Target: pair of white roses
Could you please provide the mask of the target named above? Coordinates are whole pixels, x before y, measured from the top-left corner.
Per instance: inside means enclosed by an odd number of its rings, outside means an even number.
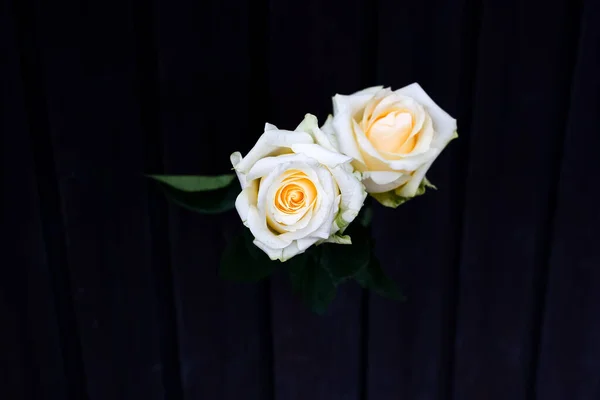
[[[426,183],[425,174],[439,154],[456,135],[456,121],[436,104],[416,82],[396,91],[381,86],[369,88],[350,95],[334,95],[333,100],[333,112],[322,127],[318,126],[317,118],[309,113],[294,131],[281,130],[267,122],[263,135],[244,158],[238,151],[231,155],[231,161],[243,189],[236,200],[236,208],[245,226],[249,228],[254,237],[254,244],[261,249],[273,260],[285,261],[316,244],[327,242],[350,244],[350,238],[343,235],[345,229],[357,216],[368,193],[385,206],[396,207],[407,199],[416,196]]]

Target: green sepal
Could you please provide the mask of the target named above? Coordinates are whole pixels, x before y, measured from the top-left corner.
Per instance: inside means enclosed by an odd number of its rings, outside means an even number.
[[[370,193],[371,197],[375,198],[376,200],[384,206],[392,208],[396,208],[401,205],[408,201],[417,196],[423,195],[428,188],[433,189],[437,189],[425,176],[419,186],[415,194],[415,196],[409,197],[400,196],[398,193],[399,189],[395,189],[387,192],[381,193]],[[458,138],[459,136],[457,130],[455,130],[450,138],[444,146],[444,149],[448,144],[448,143]]]
[[[327,239],[322,241],[321,243],[330,243],[344,245],[351,245],[352,243],[351,237],[348,235],[343,235],[335,234],[333,235]]]
[[[275,261],[270,260],[268,256],[253,244],[253,237],[248,228],[242,228],[242,231],[233,237],[222,254],[220,265],[220,276],[224,279],[242,282],[257,282],[264,278],[268,277],[280,263]]]
[[[424,178],[416,191],[415,196],[411,197],[407,197],[401,196],[397,194],[398,189],[397,189],[382,193],[371,193],[370,195],[374,198],[380,203],[384,206],[392,208],[396,208],[415,197],[425,194],[427,188],[435,190],[438,189],[426,179],[428,178]]]
[[[231,210],[235,207],[235,201],[241,189],[233,175],[221,175],[212,177],[208,176],[186,176],[164,175],[147,175],[156,181],[170,201],[191,211],[206,214],[216,214]]]

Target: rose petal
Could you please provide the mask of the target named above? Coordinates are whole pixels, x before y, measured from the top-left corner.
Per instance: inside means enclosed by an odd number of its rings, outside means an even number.
[[[365,107],[368,101],[373,98],[374,94],[367,93],[365,94],[343,95],[337,94],[333,97],[333,101],[334,119],[336,114],[347,113],[352,116],[360,110]]]
[[[302,226],[296,226],[311,210],[316,201],[316,195],[315,198],[294,213],[290,214],[282,211],[275,206],[275,202],[271,200],[268,206],[268,210],[267,217],[274,219],[279,224],[284,227],[282,233],[289,231],[295,231],[302,228],[308,224],[306,223],[300,225]],[[278,190],[282,186],[278,184],[279,185],[272,185],[269,189],[268,199],[274,199]]]
[[[359,146],[363,153],[363,158],[369,170],[375,170],[384,171],[388,170],[397,171],[414,171],[425,163],[435,154],[435,150],[431,149],[432,150],[413,156],[406,156],[397,160],[387,160],[376,150],[367,138],[358,123],[354,122],[354,129],[356,138]]]
[[[383,100],[377,106],[373,112],[374,117],[388,113],[392,110],[405,110],[411,113],[413,120],[413,128],[408,136],[405,140],[409,140],[418,134],[418,140],[411,152],[404,154],[397,154],[390,152],[378,152],[386,159],[400,159],[409,155],[416,155],[421,154],[429,149],[433,136],[433,132],[430,127],[424,129],[424,124],[430,120],[424,107],[413,98],[393,92]],[[370,129],[375,118],[372,118],[370,123],[367,129]]]
[[[331,168],[332,168],[338,165],[350,162],[352,158],[336,152],[327,149],[317,144],[292,144],[292,152],[305,155]]]
[[[363,173],[363,179],[362,181],[368,193],[380,193],[395,189],[407,182],[411,177],[411,175],[402,172],[380,171],[369,171]]]
[[[305,251],[299,249],[297,242],[293,242],[292,244],[284,249],[283,250],[282,255],[280,261],[284,262],[299,254],[304,252]]]
[[[346,111],[341,113],[337,113],[333,118],[332,125],[337,137],[338,147],[340,152],[357,160],[362,163],[365,163],[356,141],[353,129],[353,120],[350,112]]]
[[[318,121],[317,117],[311,114],[307,113],[304,118],[294,131],[297,132],[305,132],[310,134],[316,125],[318,128]]]
[[[398,195],[405,197],[414,197],[420,185],[431,166],[437,158],[437,157],[441,152],[441,150],[438,150],[436,155],[432,157],[430,161],[421,167],[413,173],[412,177],[403,187],[398,190]],[[453,134],[446,142],[441,145],[442,149],[446,147],[449,142],[455,138]]]
[[[324,222],[311,236],[318,237],[322,241],[326,240],[340,231],[340,226],[336,223],[336,219],[340,217],[341,213],[339,212],[340,208],[341,199],[341,195],[337,195],[334,201],[333,206],[328,216]]]
[[[272,200],[272,197],[268,197],[274,193],[269,191],[272,189],[276,190],[279,184],[284,178],[282,175],[286,170],[294,169],[305,173],[309,180],[313,182],[318,189],[319,184],[318,181],[318,177],[315,171],[317,167],[313,167],[306,163],[302,162],[288,162],[279,165],[267,175],[261,179],[258,194],[257,206],[260,212],[265,214],[266,218],[267,201]]]
[[[413,113],[416,111],[416,107],[418,106],[418,102],[414,99],[410,97],[401,95],[395,92],[389,91],[385,97],[379,102],[375,108],[372,113],[375,117],[392,109],[405,109]]]
[[[390,183],[395,181],[405,175],[405,174],[401,172],[389,171],[367,171],[362,174],[363,180],[367,178],[373,181],[373,183],[380,185]]]
[[[369,129],[376,120],[376,118],[372,118],[376,107],[380,104],[382,100],[389,96],[390,93],[393,93],[388,89],[381,91],[375,95],[373,99],[367,103],[363,112],[362,119],[361,123],[363,124],[363,128]]]
[[[332,201],[323,202],[322,209],[328,209],[327,213],[323,213],[324,218],[321,224],[315,231],[311,233],[311,237],[317,237],[323,239],[327,239],[338,230],[336,225],[334,230],[334,221],[339,212],[341,199],[341,195],[337,194],[331,199]],[[330,195],[339,190],[339,188],[333,177],[331,171],[325,168],[323,168],[317,171],[325,192],[320,195],[322,199],[326,197],[329,199]]]
[[[329,228],[329,235],[330,237],[336,234],[337,234],[340,229],[338,225],[335,223],[336,217],[337,219],[340,213],[341,199],[341,194],[338,194],[335,199],[331,218],[327,221],[327,225]],[[339,192],[339,188],[338,186],[338,190]],[[337,182],[336,185],[337,187]]]
[[[313,207],[308,207],[299,212],[299,219],[295,222],[285,225],[280,224],[277,220],[270,222],[276,226],[272,227],[277,230],[282,234],[288,232],[294,232],[304,228],[309,224],[313,216]],[[269,219],[273,218],[277,218],[276,212],[271,212],[272,216],[269,216]]]
[[[341,198],[339,208],[339,212],[336,218],[336,222],[342,233],[345,228],[356,216],[362,207],[367,194],[363,185],[355,175],[341,167],[337,167],[331,170],[341,194]]]
[[[419,134],[415,146],[412,151],[407,155],[411,156],[415,156],[426,153],[432,146],[433,141],[435,137],[435,134],[432,123],[432,120],[430,116],[426,114]]]
[[[337,94],[332,98],[333,104],[334,116],[339,113],[349,112],[351,116],[352,116],[360,110],[364,108],[368,101],[372,99],[375,96],[381,96],[390,91],[389,88],[385,88],[382,86],[374,86],[356,92],[350,95],[345,95]]]
[[[259,160],[270,155],[281,147],[291,148],[291,144],[302,143],[314,143],[312,136],[310,134],[303,132],[297,132],[281,130],[269,130],[262,134],[255,145],[250,151],[237,165],[236,170],[244,173],[248,172],[253,165]]]
[[[414,83],[395,91],[397,93],[412,97],[424,106],[431,117],[433,122],[433,127],[436,134],[432,144],[433,147],[442,149],[448,142],[456,130],[456,120],[434,102],[418,83]]]
[[[251,206],[248,212],[248,225],[255,237],[268,246],[275,249],[283,248],[291,243],[296,238],[286,233],[275,233],[269,229],[267,222],[267,214],[274,220],[271,205],[273,193],[270,189],[277,187],[277,183],[281,181],[283,172],[292,169],[297,169],[303,172],[314,182],[318,182],[318,177],[314,170],[305,163],[295,162],[288,162],[279,165],[268,175],[262,178],[259,185],[256,207]],[[302,234],[300,237],[306,236]]]
[[[304,164],[318,166],[318,161],[303,154],[287,154],[274,157],[266,157],[259,160],[251,167],[246,176],[246,180],[254,180],[268,175],[281,165],[285,163],[299,162]]]
[[[268,225],[273,229],[279,233],[292,232],[306,227],[312,218],[314,205],[316,202],[316,197],[311,203],[306,205],[297,211],[297,213],[290,215],[286,215],[275,206],[274,201],[271,201],[267,206],[267,210],[266,214]],[[279,188],[279,184],[274,184],[268,189],[268,193],[265,199],[274,199],[276,193]]]
[[[414,115],[416,119],[414,122],[413,127],[411,134],[409,138],[411,138],[423,130],[423,126],[428,118],[429,115],[421,104],[416,104]]]
[[[235,171],[238,179],[240,183],[242,189],[244,189],[247,185],[247,181],[245,175],[235,169],[242,159],[242,156],[240,152],[235,152],[230,155],[230,160]]]
[[[248,210],[248,227],[251,231],[254,237],[266,245],[274,249],[281,249],[289,245],[293,241],[289,239],[284,238],[282,234],[274,234],[267,226],[267,222],[265,217],[259,214],[258,209],[251,205]]]
[[[399,196],[410,198],[415,196],[418,188],[426,173],[432,164],[433,160],[420,168],[416,171],[414,173],[411,179],[403,186],[396,192]]]
[[[283,253],[283,249],[274,249],[268,246],[260,241],[256,239],[253,242],[255,246],[256,246],[268,255],[269,258],[274,261],[277,260],[281,260],[282,258]]]
[[[274,224],[277,230],[281,232],[279,236],[289,241],[295,240],[299,238],[307,236],[317,228],[313,219],[325,196],[321,195],[324,190],[317,173],[317,169],[324,169],[324,167],[314,167],[305,163],[300,162],[282,163],[268,175],[261,179],[258,194],[257,207],[261,217],[266,221],[268,216]],[[284,177],[283,172],[293,169],[304,172],[308,178],[314,184],[317,191],[317,199],[312,211],[312,215],[305,215],[293,225],[289,226],[284,226],[278,223],[276,216],[277,212],[273,203],[274,195]]]
[[[335,141],[332,141],[333,138],[324,133],[319,127],[317,118],[311,114],[306,114],[304,119],[298,126],[295,131],[300,131],[309,133],[317,144],[329,150],[337,152],[337,147],[338,146],[334,145]]]
[[[303,238],[299,239],[295,242],[297,245],[298,249],[302,252],[303,252],[318,241],[319,239],[317,238],[309,237],[307,238]]]
[[[373,95],[384,89],[384,86],[374,86],[356,92],[351,95],[358,95],[369,94]]]
[[[242,191],[236,198],[235,205],[237,211],[243,223],[243,224],[247,226],[248,214],[250,206],[256,206],[257,202],[257,196],[258,182],[254,181],[253,183],[244,189]]]
[[[287,232],[279,236],[287,240],[295,240],[311,236],[317,236],[315,233],[326,221],[331,212],[334,202],[335,184],[330,172],[324,167],[314,169],[319,177],[314,183],[317,190],[317,202],[313,211],[313,215],[306,227],[292,232]],[[324,234],[319,232],[318,237],[320,237]]]
[[[327,138],[328,142],[332,145],[332,150],[339,151],[339,144],[335,134],[335,132],[333,128],[333,115],[330,114],[321,128],[321,130]]]

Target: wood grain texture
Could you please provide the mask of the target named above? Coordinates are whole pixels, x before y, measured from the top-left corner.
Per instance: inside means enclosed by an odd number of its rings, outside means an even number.
[[[529,399],[537,351],[541,294],[546,277],[545,271],[560,160],[559,156],[569,109],[571,80],[575,51],[572,46],[577,34],[577,4],[566,0],[544,3],[544,18],[539,18],[534,26],[531,21],[537,18],[541,2],[507,2],[484,1],[471,137],[461,257],[459,304],[456,337],[454,383],[454,397],[462,399]]]
[[[58,184],[59,208],[62,214],[66,237],[68,273],[63,278],[69,280],[70,294],[75,306],[78,335],[74,339],[80,341],[86,389],[90,399],[143,397],[149,399],[163,398],[159,334],[150,253],[147,200],[143,178],[142,130],[135,81],[135,47],[131,4],[116,1],[71,3],[66,0],[51,3],[34,2],[30,11],[34,16],[41,88],[45,94],[45,107],[36,118],[47,118],[49,136],[45,152],[54,152],[53,163],[46,166]],[[105,29],[106,21],[110,21],[110,29]]]
[[[597,178],[600,174],[600,165],[594,151],[600,146],[600,117],[597,111],[600,107],[600,79],[596,71],[600,60],[600,27],[592,16],[600,14],[599,2],[585,1],[583,10],[577,60],[571,92],[571,96],[561,172],[558,178],[558,194],[549,259],[549,274],[547,287],[543,328],[541,335],[541,348],[536,384],[536,398],[552,400],[567,398],[575,400],[592,399],[600,396],[600,346],[598,342],[600,335],[600,295],[597,289],[600,284],[600,256],[597,249],[598,237],[600,190],[597,184]]]
[[[436,188],[396,209],[376,208],[373,232],[383,268],[403,288],[407,301],[400,304],[371,294],[369,314],[368,398],[383,399],[409,398],[414,399],[449,399],[453,362],[453,346],[456,303],[456,268],[459,255],[462,219],[468,150],[471,135],[472,93],[477,61],[478,5],[472,1],[457,2],[443,0],[435,1],[409,2],[380,1],[377,70],[379,83],[397,89],[417,81],[438,104],[458,121],[459,138],[451,142],[426,175]],[[394,30],[389,29],[390,24],[398,24]],[[445,32],[442,36],[434,34],[438,30]]]
[[[40,197],[40,192],[45,186],[39,184],[41,168],[44,162],[33,151],[37,142],[34,130],[40,126],[30,120],[35,115],[35,106],[26,81],[30,74],[28,54],[22,53],[22,48],[31,42],[24,30],[23,10],[17,7],[11,8],[9,2],[1,2],[0,7],[0,51],[2,57],[0,64],[0,124],[2,156],[2,183],[3,193],[1,229],[3,241],[0,286],[0,317],[3,327],[0,341],[1,369],[0,397],[7,398],[65,399],[79,393],[77,382],[69,387],[68,378],[77,380],[80,376],[72,373],[73,362],[77,363],[77,354],[72,354],[73,347],[63,341],[60,334],[70,329],[69,323],[65,319],[70,304],[59,297],[55,298],[54,291],[61,288],[54,282],[62,277],[56,267],[61,257],[56,250],[47,247],[53,243],[44,240],[52,233],[58,233],[58,241],[62,239],[60,232],[52,231],[49,204],[40,204],[47,196]]]
[[[0,398],[14,399],[325,400],[483,400],[591,400],[600,397],[599,307],[597,177],[600,40],[597,0],[429,0],[406,2],[387,0],[320,1],[246,0],[124,0],[0,0],[0,129],[2,162],[2,252],[0,260]],[[267,122],[291,130],[310,112],[322,122],[332,110],[331,97],[377,84],[399,88],[416,81],[458,121],[459,135],[431,168],[428,178],[439,188],[394,210],[375,208],[373,231],[383,268],[399,283],[409,300],[398,304],[366,293],[354,284],[342,286],[325,317],[312,315],[292,292],[288,278],[281,273],[256,286],[224,282],[218,275],[218,261],[227,241],[241,226],[237,213],[204,217],[170,205],[144,173],[220,174],[229,172],[232,151],[249,152]]]
[[[295,129],[307,112],[316,115],[322,125],[332,109],[331,98],[337,93],[348,94],[376,83],[371,73],[373,65],[367,60],[375,54],[367,46],[374,29],[370,21],[371,11],[366,2],[355,0],[347,1],[342,8],[333,3],[312,0],[300,3],[271,2],[269,18],[269,122],[283,129]],[[363,390],[362,349],[362,291],[357,285],[349,283],[340,287],[337,296],[324,317],[317,317],[307,310],[298,297],[293,295],[288,277],[282,273],[273,280],[272,295],[275,398],[279,400],[330,399],[359,400]]]
[[[164,171],[175,174],[223,174],[231,169],[229,155],[236,150],[246,151],[259,135],[264,124],[263,118],[250,112],[261,100],[261,75],[256,73],[252,63],[263,42],[254,43],[255,34],[249,34],[254,14],[249,2],[189,1],[177,2],[157,1],[157,49],[160,62],[159,69],[160,113],[158,122],[163,140]],[[270,339],[266,289],[260,285],[242,285],[224,281],[217,275],[220,256],[228,240],[241,224],[234,210],[225,215],[209,216],[194,214],[174,206],[169,208],[169,241],[171,245],[171,264],[176,302],[183,393],[184,399],[238,399],[242,392],[245,399],[268,400],[271,392]]]

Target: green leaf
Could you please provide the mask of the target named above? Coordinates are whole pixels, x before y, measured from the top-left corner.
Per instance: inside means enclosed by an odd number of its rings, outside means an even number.
[[[352,241],[352,245],[323,244],[321,250],[320,265],[331,275],[334,282],[336,284],[355,275],[360,270],[366,268],[369,263],[370,257],[370,240],[368,230],[358,224],[350,224],[349,234]]]
[[[222,255],[220,266],[220,274],[222,278],[229,280],[245,282],[256,282],[270,275],[279,263],[275,261],[270,260],[268,256],[253,244],[253,238],[248,229],[243,228],[243,230],[231,240]]]
[[[360,270],[355,276],[356,281],[363,287],[373,291],[383,297],[395,300],[404,300],[404,296],[402,295],[395,282],[386,276],[378,260],[373,255],[367,268]]]
[[[329,274],[320,266],[316,257],[306,254],[305,257],[288,266],[288,269],[292,283],[295,292],[300,294],[305,304],[314,312],[320,315],[325,313],[328,306],[335,297],[336,291],[336,287]],[[292,260],[296,259],[299,256],[295,256]]]
[[[365,202],[356,220],[359,223],[364,227],[369,227],[371,224],[372,219],[373,211],[372,207],[370,203]]]
[[[202,191],[195,191],[195,192],[180,190],[169,184],[163,183],[157,179],[160,187],[170,201],[191,211],[206,214],[214,214],[232,210],[235,206],[235,201],[241,189],[237,182],[232,180],[228,186],[214,190]]]
[[[304,275],[305,271],[304,270],[308,264],[314,264],[315,260],[313,259],[315,250],[310,250],[302,254],[298,255],[285,262],[284,266],[287,268],[290,278],[292,285],[293,291],[296,293],[302,293]]]
[[[415,196],[411,197],[404,197],[397,194],[397,189],[382,193],[371,193],[370,195],[374,198],[380,203],[384,206],[392,208],[396,208],[415,197],[425,194],[427,188],[434,189],[438,189],[426,179],[425,177],[417,189]]]
[[[186,192],[193,192],[210,191],[227,187],[235,178],[235,174],[223,174],[225,175],[209,176],[187,175],[147,175],[149,177],[174,188],[175,189]]]

